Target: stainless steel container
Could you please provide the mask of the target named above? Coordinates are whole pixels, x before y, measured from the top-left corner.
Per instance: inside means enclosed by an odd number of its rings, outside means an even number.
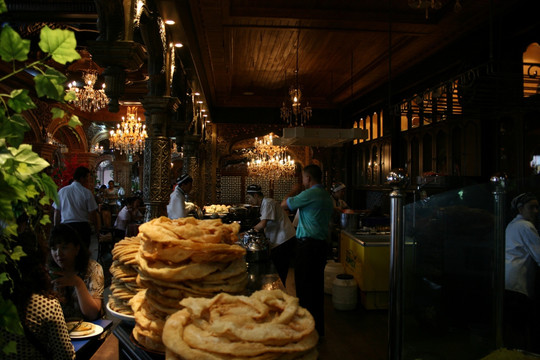
[[[342,229],[347,231],[350,232],[355,232],[358,228],[359,223],[360,219],[360,214],[358,213],[342,213],[341,215],[340,224]]]
[[[265,237],[264,232],[257,232],[253,230],[249,230],[244,233],[243,237],[239,241],[240,245],[246,249],[246,262],[256,262],[265,261],[269,259],[270,252],[268,239]]]

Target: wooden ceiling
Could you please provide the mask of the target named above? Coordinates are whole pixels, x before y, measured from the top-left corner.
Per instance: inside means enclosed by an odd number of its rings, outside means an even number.
[[[178,50],[198,79],[211,115],[214,109],[243,108],[277,108],[288,99],[288,90],[295,82],[295,72],[298,63],[298,82],[303,92],[304,99],[315,109],[340,109],[353,101],[357,102],[402,74],[409,72],[417,65],[466,34],[486,24],[492,8],[499,12],[511,1],[494,0],[246,0],[153,0],[163,19],[173,19],[176,23],[168,27],[174,41],[182,42],[185,46]],[[65,0],[7,0],[9,15],[3,17],[11,21],[60,22],[71,24],[77,31],[78,41],[84,47],[84,37],[94,40],[97,36],[95,7],[92,0],[71,1]],[[147,94],[145,69],[138,73],[129,75],[124,100],[136,102]],[[429,71],[436,72],[437,64]]]
[[[298,82],[303,92],[304,99],[315,109],[336,109],[381,87],[392,77],[398,76],[488,20],[490,1],[438,0],[420,1],[420,7],[409,5],[414,0],[364,0],[360,1],[342,0],[157,0],[163,18],[177,21],[172,27],[174,39],[187,45],[179,51],[191,51],[210,108],[253,107],[279,107],[288,97],[288,90],[295,82],[296,57],[298,51]],[[431,8],[431,4],[440,4],[438,9]]]

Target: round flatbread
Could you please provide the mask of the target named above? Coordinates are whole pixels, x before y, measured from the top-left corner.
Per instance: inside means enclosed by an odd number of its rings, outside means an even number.
[[[88,335],[94,332],[94,324],[93,324],[89,322],[82,322],[72,330],[71,330],[78,322],[79,321],[71,321],[66,323],[68,330],[70,330],[70,336],[83,336]]]

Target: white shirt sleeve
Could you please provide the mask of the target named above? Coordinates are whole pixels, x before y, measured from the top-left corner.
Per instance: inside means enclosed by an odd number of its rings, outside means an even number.
[[[185,217],[185,199],[183,195],[177,189],[171,193],[170,198],[169,204],[167,206],[167,216],[171,219],[176,219]]]

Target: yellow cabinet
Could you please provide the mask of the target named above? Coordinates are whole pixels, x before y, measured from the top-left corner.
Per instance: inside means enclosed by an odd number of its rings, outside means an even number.
[[[346,273],[352,274],[355,278],[361,291],[361,301],[364,307],[368,309],[383,309],[388,307],[389,272],[390,260],[390,235],[382,235],[378,234],[370,235],[354,235],[345,231],[341,231],[340,258]]]

